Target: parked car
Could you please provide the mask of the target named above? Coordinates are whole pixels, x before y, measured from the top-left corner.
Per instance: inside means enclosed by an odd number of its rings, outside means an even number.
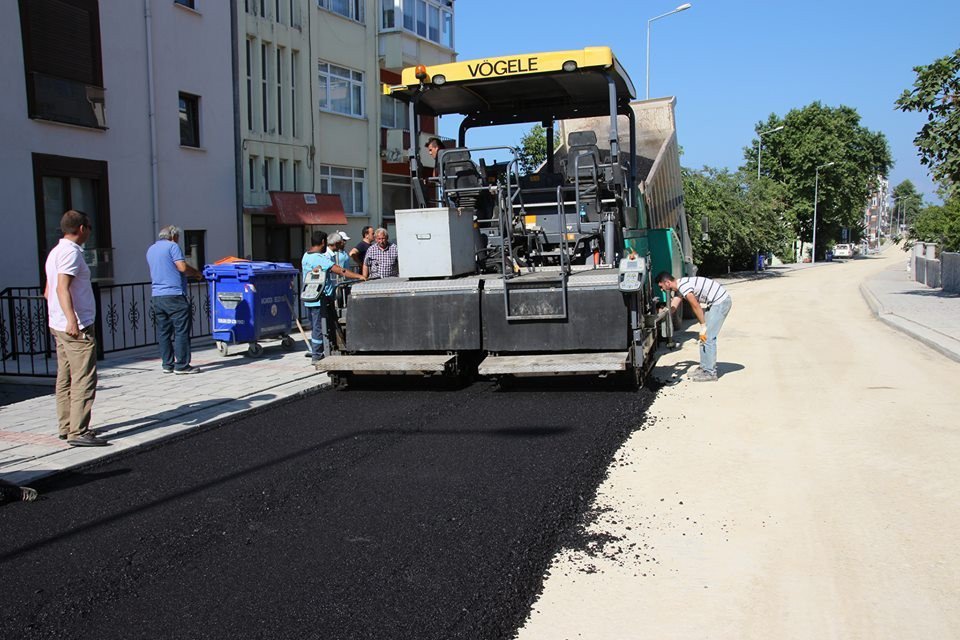
[[[853,258],[853,249],[852,245],[848,244],[836,244],[833,249],[833,256],[836,258]]]

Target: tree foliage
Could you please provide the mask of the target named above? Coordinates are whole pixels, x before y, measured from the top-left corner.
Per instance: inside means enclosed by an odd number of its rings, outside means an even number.
[[[547,157],[546,129],[538,123],[530,129],[526,134],[522,136],[520,143],[520,169],[522,174],[526,175],[534,172],[537,168]]]
[[[905,90],[895,103],[898,108],[905,112],[918,112],[926,114],[927,121],[914,139],[922,163],[930,168],[931,174],[945,189],[950,190],[960,183],[960,48],[952,54],[938,59],[929,65],[913,67],[917,77],[912,90]]]
[[[699,171],[683,169],[684,202],[691,230],[694,255],[702,273],[707,275],[752,268],[757,251],[772,252],[782,255],[790,253],[791,231],[783,222],[782,213],[785,203],[785,189],[771,180],[758,182],[746,172],[731,173],[727,170],[706,167]],[[705,240],[702,231],[708,231]]]
[[[954,195],[945,202],[943,206],[928,206],[922,210],[910,230],[911,238],[915,240],[939,244],[941,251],[960,251],[960,195]]]
[[[903,221],[906,226],[912,226],[917,219],[921,210],[922,204],[922,196],[911,181],[908,179],[900,183],[894,188],[892,193],[894,200],[892,215],[896,218]]]
[[[831,107],[815,102],[802,108],[792,110],[781,118],[772,113],[766,121],[757,124],[756,132],[764,131],[783,125],[784,130],[763,137],[763,160],[762,175],[782,185],[785,191],[784,217],[796,236],[808,241],[812,240],[812,230],[816,168],[834,162],[832,166],[819,169],[819,198],[817,206],[817,254],[822,255],[825,248],[840,238],[841,227],[860,229],[865,203],[876,183],[878,176],[886,176],[893,163],[886,138],[882,133],[871,131],[860,124],[860,117],[856,110],[847,106]],[[744,149],[744,171],[756,173],[756,138],[752,145]]]

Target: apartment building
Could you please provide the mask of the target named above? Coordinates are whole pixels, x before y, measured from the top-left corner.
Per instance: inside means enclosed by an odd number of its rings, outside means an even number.
[[[878,249],[883,238],[889,229],[889,214],[888,199],[890,195],[888,179],[878,175],[876,186],[870,195],[864,209],[863,226],[863,233],[862,238],[868,249]]]
[[[239,222],[237,157],[233,75],[234,45],[232,0],[11,0],[7,19],[0,23],[0,48],[2,52],[0,118],[4,151],[0,158],[6,249],[0,255],[0,287],[41,285],[44,257],[60,237],[59,220],[65,209],[79,209],[91,215],[94,234],[85,251],[95,278],[104,283],[128,283],[149,280],[144,254],[160,227],[173,223],[185,229],[182,241],[189,260],[197,265],[237,251]]]
[[[245,0],[238,12],[240,42],[240,160],[243,171],[243,253],[247,258],[297,261],[307,244],[312,229],[346,230],[356,242],[363,226],[391,225],[394,210],[411,206],[409,169],[398,149],[408,143],[406,108],[382,93],[382,84],[399,82],[399,71],[410,64],[437,64],[455,60],[453,0]],[[425,133],[437,130],[433,119],[420,123]]]

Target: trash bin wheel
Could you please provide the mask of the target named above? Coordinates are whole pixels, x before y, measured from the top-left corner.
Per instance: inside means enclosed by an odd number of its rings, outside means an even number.
[[[216,341],[216,347],[221,356],[227,356],[227,343],[223,341]]]
[[[295,347],[295,341],[292,337],[288,336],[283,336],[281,343],[281,347],[286,351],[292,351]]]
[[[263,353],[264,350],[262,345],[258,343],[254,342],[249,344],[248,349],[248,355],[252,357],[260,357]]]

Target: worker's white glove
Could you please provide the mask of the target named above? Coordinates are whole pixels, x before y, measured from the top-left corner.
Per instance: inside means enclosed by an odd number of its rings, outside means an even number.
[[[698,338],[700,343],[706,343],[707,339],[707,333],[706,325],[702,323],[697,325],[698,334]]]

